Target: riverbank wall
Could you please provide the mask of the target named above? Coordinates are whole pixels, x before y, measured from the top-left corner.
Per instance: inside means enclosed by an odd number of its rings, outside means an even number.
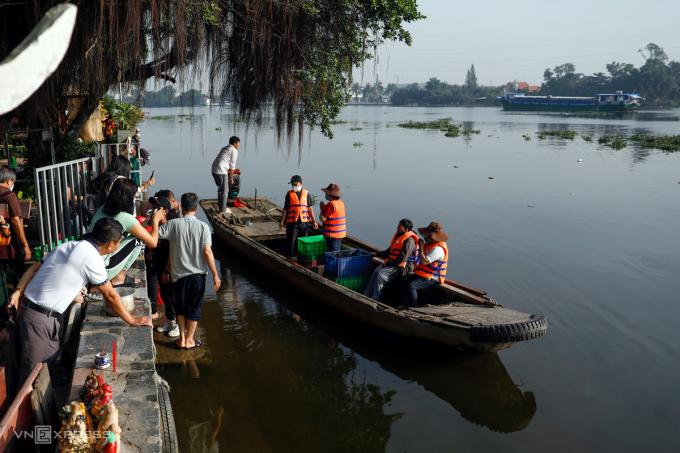
[[[177,452],[177,443],[167,385],[157,373],[155,365],[156,355],[152,329],[147,327],[130,327],[119,318],[108,316],[104,309],[104,302],[88,302],[85,309],[68,401],[81,399],[80,392],[87,376],[94,368],[95,354],[101,351],[112,353],[112,344],[116,342],[117,356],[116,371],[112,366],[105,370],[96,372],[103,374],[107,383],[113,388],[113,400],[118,410],[121,433],[121,452]],[[134,316],[151,316],[151,309],[148,297],[144,261],[140,258],[128,273],[128,280],[135,279],[133,284],[135,304]]]

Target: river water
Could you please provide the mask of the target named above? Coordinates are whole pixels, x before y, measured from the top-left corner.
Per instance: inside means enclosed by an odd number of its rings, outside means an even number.
[[[437,350],[416,350],[357,329],[280,282],[274,281],[223,248],[216,247],[225,288],[207,298],[203,316],[207,346],[198,359],[159,366],[160,374],[170,382],[182,451],[371,451],[679,451],[677,429],[680,418],[680,240],[680,155],[630,147],[616,151],[596,143],[600,135],[621,132],[680,133],[679,111],[648,113],[625,119],[580,118],[533,114],[509,114],[493,108],[412,108],[349,106],[343,110],[332,141],[317,132],[305,133],[303,143],[279,146],[273,128],[266,122],[258,129],[239,122],[228,108],[153,109],[141,128],[143,145],[151,150],[158,188],[197,192],[201,197],[216,197],[209,167],[215,154],[232,134],[241,136],[242,195],[266,196],[281,204],[291,175],[300,174],[313,194],[333,180],[341,185],[348,210],[350,234],[385,247],[398,219],[409,216],[419,226],[438,219],[451,235],[450,277],[483,289],[507,307],[547,316],[550,324],[548,336],[493,355],[468,355]],[[408,120],[427,121],[446,117],[482,132],[471,137],[446,138],[442,132],[398,128],[397,124]],[[595,140],[537,139],[536,131],[569,128]],[[193,115],[155,119],[162,115]]]

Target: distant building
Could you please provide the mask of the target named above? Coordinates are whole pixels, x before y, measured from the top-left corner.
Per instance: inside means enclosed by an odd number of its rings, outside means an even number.
[[[531,85],[524,81],[513,80],[513,81],[506,83],[504,87],[504,92],[519,92],[532,93],[540,91],[540,85]]]

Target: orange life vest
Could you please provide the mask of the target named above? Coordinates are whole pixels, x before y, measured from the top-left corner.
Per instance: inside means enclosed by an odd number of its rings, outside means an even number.
[[[445,277],[447,271],[448,253],[448,248],[446,242],[431,242],[433,243],[428,243],[423,246],[423,253],[426,255],[430,253],[435,247],[440,246],[444,251],[444,258],[429,264],[419,263],[416,268],[415,273],[416,275],[426,279],[436,278],[440,283],[444,283]]]
[[[288,205],[285,223],[287,224],[297,222],[299,219],[303,224],[311,221],[308,204],[308,191],[302,188],[299,198],[297,193],[292,190],[288,191]]]
[[[341,200],[333,200],[328,203],[334,207],[334,212],[324,220],[323,227],[323,234],[325,237],[338,239],[346,237],[346,214],[344,202]]]
[[[10,225],[7,223],[0,225],[0,246],[6,246],[10,245],[11,241],[11,234]]]
[[[393,236],[390,246],[388,260],[395,260],[399,257],[404,245],[405,241],[411,238],[415,241],[416,246],[412,255],[406,258],[406,260],[399,264],[399,267],[405,267],[407,262],[416,263],[418,258],[418,246],[417,235],[413,231],[409,231],[400,235],[398,233]]]

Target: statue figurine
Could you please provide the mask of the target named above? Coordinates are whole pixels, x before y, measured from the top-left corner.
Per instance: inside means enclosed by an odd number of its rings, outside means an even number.
[[[113,401],[109,401],[106,405],[100,422],[98,426],[99,438],[97,445],[97,451],[101,451],[105,453],[118,453],[120,448],[120,439],[121,429],[118,423],[118,411]]]
[[[91,421],[85,405],[81,402],[74,401],[61,409],[62,423],[59,439],[58,451],[62,453],[86,453],[90,451],[94,443],[92,432]]]
[[[84,385],[81,391],[81,395],[85,402],[87,404],[91,403],[95,396],[98,386],[98,376],[93,369],[86,379]]]
[[[99,389],[98,393],[95,400],[93,402],[91,408],[91,414],[97,421],[101,420],[103,414],[105,409],[106,404],[111,401],[112,397],[112,389],[109,384],[103,383]]]

